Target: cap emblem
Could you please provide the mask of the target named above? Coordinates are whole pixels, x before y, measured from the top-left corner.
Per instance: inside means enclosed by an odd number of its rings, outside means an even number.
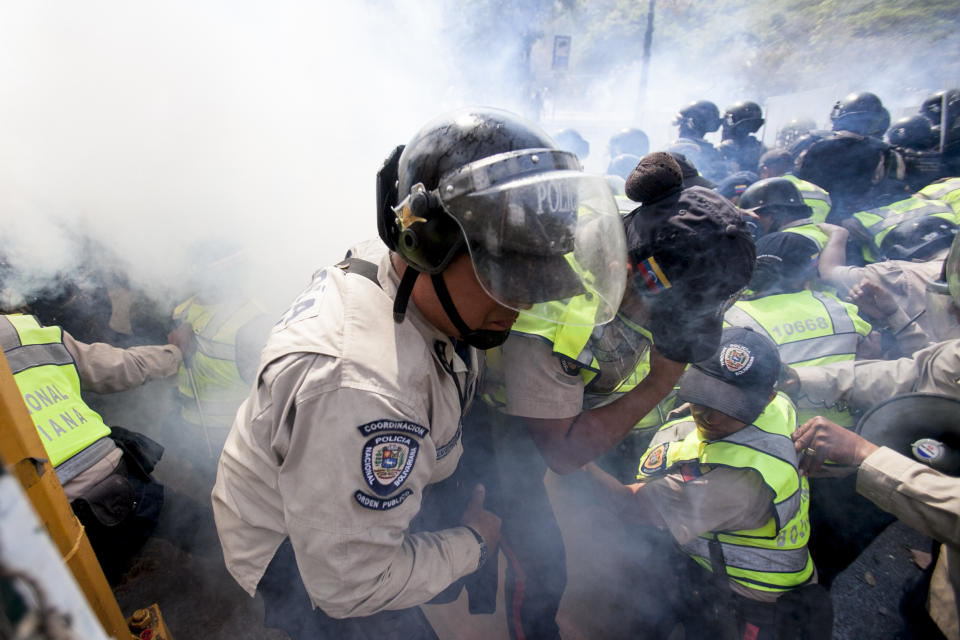
[[[720,356],[721,366],[726,370],[738,376],[743,374],[750,369],[754,361],[754,357],[748,348],[738,344],[729,344],[722,349]]]

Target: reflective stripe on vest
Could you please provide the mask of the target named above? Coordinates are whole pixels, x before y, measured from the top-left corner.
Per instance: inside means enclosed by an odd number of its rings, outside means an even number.
[[[588,409],[607,404],[635,388],[649,373],[649,348],[644,353],[636,352],[637,360],[630,371],[623,373],[619,380],[603,382],[605,389],[596,392],[594,383],[600,381],[601,365],[596,356],[594,348],[605,332],[614,329],[613,323],[620,323],[624,331],[636,332],[652,345],[652,336],[647,329],[620,316],[604,326],[584,326],[584,320],[595,316],[593,305],[576,304],[583,297],[577,297],[568,302],[552,302],[543,304],[566,305],[562,312],[553,311],[549,313],[522,314],[512,328],[511,333],[543,340],[550,345],[553,355],[563,360],[575,363],[580,369],[579,374],[584,384],[584,408]],[[540,319],[537,315],[566,318],[578,324],[559,324]],[[503,396],[493,392],[492,397]]]
[[[748,327],[775,341],[783,363],[796,367],[811,366],[854,360],[860,337],[868,334],[872,327],[856,314],[856,308],[825,292],[802,291],[788,294],[778,294],[752,300],[738,302],[725,314],[724,321],[730,325]],[[818,413],[843,426],[853,426],[857,421],[848,410],[815,407],[802,397],[797,404],[804,419],[812,417],[811,412]]]
[[[812,212],[811,217],[814,223],[825,222],[830,212],[832,205],[832,201],[828,192],[815,184],[801,179],[791,174],[786,174],[781,176],[793,183],[798,189],[805,204],[811,207]]]
[[[110,433],[100,416],[86,405],[82,398],[79,375],[73,358],[62,343],[62,329],[58,327],[44,327],[32,316],[15,314],[4,316],[0,324],[0,340],[19,389],[52,465],[55,467]]]
[[[955,214],[960,218],[960,178],[954,177],[935,182],[919,190],[915,196],[946,202],[953,208]]]
[[[787,226],[780,229],[781,231],[799,234],[812,240],[817,245],[818,249],[822,251],[830,237],[820,229],[812,222],[807,223],[794,226]],[[811,217],[805,220],[811,220]]]
[[[715,535],[722,547],[728,576],[750,588],[771,591],[782,591],[804,584],[813,574],[813,564],[806,548],[810,530],[808,521],[809,491],[806,479],[800,477],[797,468],[797,458],[790,435],[796,428],[796,411],[789,398],[780,392],[753,424],[720,440],[707,442],[701,439],[693,421],[689,418],[673,421],[662,427],[666,429],[687,422],[691,431],[680,441],[652,446],[642,457],[638,479],[648,479],[669,473],[683,464],[698,464],[706,475],[713,466],[755,470],[774,494],[771,518],[759,529],[724,532],[707,532],[684,545],[684,550],[705,568],[710,569],[708,543]],[[661,467],[650,476],[642,472],[651,456],[665,455],[665,463],[649,465],[653,468]]]
[[[855,308],[824,292],[799,291],[794,293],[777,294],[752,300],[739,301],[725,313],[724,322],[734,326],[749,327],[771,339],[777,345],[783,362],[792,366],[809,366],[854,359],[860,336],[869,334],[871,327],[857,315]]]
[[[765,573],[793,573],[803,570],[807,563],[808,553],[806,546],[793,549],[766,549],[758,547],[747,547],[730,544],[723,545],[724,561],[728,568],[740,569],[750,571],[759,571]],[[709,558],[709,540],[699,537],[694,539],[684,546],[684,550],[691,555]]]
[[[188,322],[193,326],[197,343],[197,351],[190,362],[201,403],[203,419],[208,426],[227,428],[231,426],[237,410],[250,391],[250,386],[240,376],[236,363],[236,334],[239,329],[262,312],[260,306],[245,300],[208,306],[197,303],[195,296],[174,309],[174,318],[182,322]],[[189,423],[200,424],[200,415],[184,362],[178,373],[178,389],[181,396],[181,415]]]
[[[864,257],[875,262],[881,255],[880,247],[887,234],[895,227],[905,222],[928,216],[939,217],[955,224],[960,224],[960,218],[949,204],[942,201],[912,196],[903,200],[870,210],[854,213],[853,216],[872,238],[873,246],[865,248]]]

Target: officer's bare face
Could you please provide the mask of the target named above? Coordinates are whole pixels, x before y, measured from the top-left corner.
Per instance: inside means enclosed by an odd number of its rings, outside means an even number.
[[[453,302],[459,314],[468,327],[473,330],[505,331],[509,329],[517,319],[518,312],[500,304],[488,295],[478,280],[468,254],[464,253],[454,259],[442,274]],[[416,305],[432,324],[450,336],[458,337],[459,333],[443,310],[428,275],[422,273],[414,287],[413,298]]]
[[[729,416],[713,409],[701,405],[691,404],[691,414],[697,426],[700,436],[705,440],[713,441],[721,439],[734,433],[745,427],[746,423],[740,422]]]
[[[472,329],[499,331],[509,330],[518,317],[518,311],[502,305],[488,295],[477,278],[471,260],[467,254],[462,254],[455,259],[444,273],[451,296],[464,322]]]

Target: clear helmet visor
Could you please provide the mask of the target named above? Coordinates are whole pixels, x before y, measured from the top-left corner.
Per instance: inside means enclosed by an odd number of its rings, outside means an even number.
[[[577,159],[567,152],[544,149],[509,152],[470,164],[444,179],[437,190],[443,208],[460,224],[479,281],[486,292],[501,305],[553,322],[590,326],[611,320],[620,304],[626,281],[626,242],[622,222],[613,194],[603,177],[581,173]],[[577,313],[570,313],[571,305],[577,308]]]

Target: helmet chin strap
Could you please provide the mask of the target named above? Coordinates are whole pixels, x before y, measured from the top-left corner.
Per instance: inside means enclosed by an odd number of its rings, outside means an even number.
[[[494,348],[503,344],[509,336],[509,330],[499,331],[484,330],[480,329],[473,330],[468,327],[458,312],[452,300],[444,280],[441,274],[432,274],[431,279],[438,298],[446,314],[460,334],[460,339],[475,348],[482,350]]]
[[[393,311],[394,321],[398,324],[402,323],[405,317],[406,310],[414,284],[420,272],[408,265],[401,279],[394,302]]]

